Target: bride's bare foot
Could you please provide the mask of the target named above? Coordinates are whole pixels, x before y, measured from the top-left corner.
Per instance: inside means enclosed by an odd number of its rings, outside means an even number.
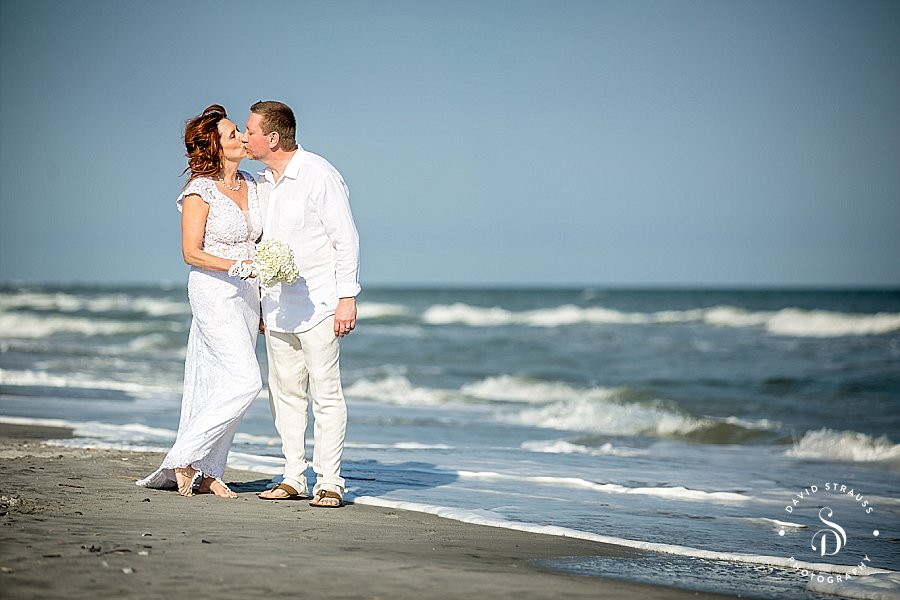
[[[219,497],[228,498],[238,498],[237,494],[217,479],[210,477],[203,477],[198,492],[204,494],[211,493]]]
[[[190,466],[177,468],[174,469],[175,473],[176,481],[179,493],[183,496],[193,496],[193,491],[192,486],[196,470]]]

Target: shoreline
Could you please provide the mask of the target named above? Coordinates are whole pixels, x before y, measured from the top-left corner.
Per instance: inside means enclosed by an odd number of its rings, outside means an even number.
[[[47,446],[42,440],[70,437],[72,430],[0,423],[0,566],[0,582],[4,598],[158,598],[167,586],[198,599],[243,596],[320,594],[329,598],[469,598],[476,594],[492,598],[621,598],[627,600],[729,597],[627,581],[570,574],[540,566],[542,561],[563,557],[592,556],[640,557],[640,553],[621,547],[590,541],[469,524],[418,512],[351,504],[339,510],[314,509],[303,501],[263,501],[256,498],[270,478],[256,473],[227,469],[225,479],[240,496],[233,501],[202,495],[184,499],[175,492],[139,488],[133,482],[158,467],[162,454]]]

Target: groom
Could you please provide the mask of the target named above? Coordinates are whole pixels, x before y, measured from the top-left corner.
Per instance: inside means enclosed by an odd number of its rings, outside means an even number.
[[[305,435],[306,437],[308,396],[313,400],[314,438],[313,468],[317,477],[310,506],[332,508],[343,506],[344,481],[340,472],[347,418],[339,365],[339,340],[356,327],[360,243],[349,205],[349,191],[339,172],[323,158],[306,151],[295,142],[296,123],[292,108],[278,101],[263,101],[253,104],[242,139],[249,158],[263,162],[268,169],[260,173],[259,192],[264,224],[263,238],[283,241],[291,245],[300,276],[294,284],[279,284],[263,289],[261,297],[269,371],[269,392],[270,404],[286,461],[283,479],[277,486],[259,495],[266,500],[307,498]]]

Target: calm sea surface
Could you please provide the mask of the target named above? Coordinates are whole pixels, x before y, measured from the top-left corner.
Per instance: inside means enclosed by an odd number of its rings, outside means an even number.
[[[900,572],[900,291],[780,291],[545,289],[366,289],[360,299],[359,329],[342,343],[343,374],[350,415],[344,474],[354,501],[431,512],[459,520],[621,544],[641,551],[637,559],[561,559],[548,566],[570,571],[763,598],[818,598],[829,577],[882,570]],[[0,286],[0,421],[74,425],[77,437],[59,444],[166,451],[177,430],[185,346],[191,317],[184,288],[4,285]],[[264,390],[244,419],[229,464],[269,475],[280,473],[280,453]],[[900,594],[900,580],[888,572],[882,584]],[[265,350],[261,339],[257,351],[265,372]]]

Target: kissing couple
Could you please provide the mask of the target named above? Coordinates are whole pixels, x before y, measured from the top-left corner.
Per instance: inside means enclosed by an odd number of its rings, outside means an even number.
[[[184,386],[177,438],[159,468],[136,484],[148,488],[177,488],[182,497],[204,492],[225,498],[238,497],[223,481],[228,453],[242,417],[263,387],[255,349],[258,333],[264,333],[267,353],[269,402],[285,459],[284,475],[258,497],[266,500],[307,499],[313,507],[341,508],[346,487],[340,474],[347,420],[339,363],[340,340],[356,328],[356,297],[359,293],[359,238],[349,205],[349,191],[341,175],[327,160],[300,147],[296,140],[296,120],[291,107],[279,101],[262,101],[252,104],[244,133],[231,121],[222,105],[213,104],[185,124],[184,140],[190,175],[176,202],[181,215],[183,258],[189,266],[188,293],[192,316],[185,363]],[[288,246],[293,253],[297,277],[292,281],[261,281],[256,245],[271,240]],[[309,465],[306,454],[307,409],[312,398],[315,439],[312,466],[316,476],[310,496],[306,473]],[[238,168],[244,157],[259,161],[266,166],[257,179]]]

